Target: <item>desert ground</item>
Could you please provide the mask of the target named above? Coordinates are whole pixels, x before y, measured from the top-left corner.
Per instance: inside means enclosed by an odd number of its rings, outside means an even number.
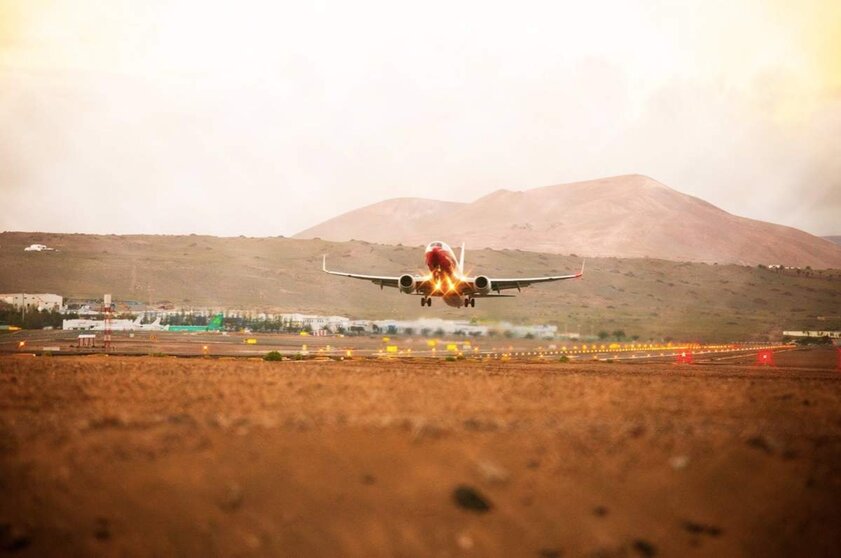
[[[841,383],[835,348],[779,353],[776,368],[737,364],[697,364],[497,361],[363,360],[266,361],[160,357],[6,355],[0,358],[0,540],[3,550],[25,556],[77,555],[494,556],[839,556],[841,550]]]

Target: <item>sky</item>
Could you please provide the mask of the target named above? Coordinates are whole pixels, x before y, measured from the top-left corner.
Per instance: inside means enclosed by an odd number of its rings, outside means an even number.
[[[393,197],[419,197],[468,202],[501,188],[515,190],[630,173],[641,173],[735,214],[797,227],[817,235],[841,234],[841,3],[836,0],[760,0],[532,2],[257,1],[211,2],[196,0],[0,0],[0,230],[107,233],[196,234],[264,236],[291,235],[340,213]]]

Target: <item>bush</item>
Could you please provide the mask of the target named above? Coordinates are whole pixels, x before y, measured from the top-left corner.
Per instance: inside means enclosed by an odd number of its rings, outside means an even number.
[[[568,356],[564,355],[563,355],[559,357],[558,362],[564,363],[568,363],[570,360]]]
[[[263,358],[264,361],[282,361],[283,357],[280,352],[276,351],[273,351],[266,353]]]

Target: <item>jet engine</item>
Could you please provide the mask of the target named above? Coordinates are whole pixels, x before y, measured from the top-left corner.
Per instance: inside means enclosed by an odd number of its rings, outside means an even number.
[[[487,294],[491,292],[492,287],[491,280],[486,276],[477,276],[474,281],[474,286],[477,292],[481,294]]]
[[[398,281],[399,288],[403,293],[410,294],[414,292],[416,287],[416,283],[415,278],[409,274],[401,275]]]

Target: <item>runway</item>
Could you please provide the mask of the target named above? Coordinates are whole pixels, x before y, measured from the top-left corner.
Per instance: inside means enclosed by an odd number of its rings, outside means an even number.
[[[0,353],[22,353],[62,355],[80,354],[145,355],[192,357],[261,357],[271,351],[277,351],[287,358],[357,358],[539,360],[548,360],[634,362],[675,362],[679,361],[706,362],[741,360],[765,351],[779,352],[795,349],[793,345],[774,343],[749,343],[707,344],[680,342],[658,343],[592,341],[588,342],[492,337],[473,338],[460,336],[426,338],[413,336],[397,336],[380,335],[348,336],[336,335],[322,336],[268,333],[236,333],[114,332],[110,349],[104,350],[102,332],[97,332],[96,347],[80,349],[77,338],[81,331],[33,330],[15,332],[0,336]]]

